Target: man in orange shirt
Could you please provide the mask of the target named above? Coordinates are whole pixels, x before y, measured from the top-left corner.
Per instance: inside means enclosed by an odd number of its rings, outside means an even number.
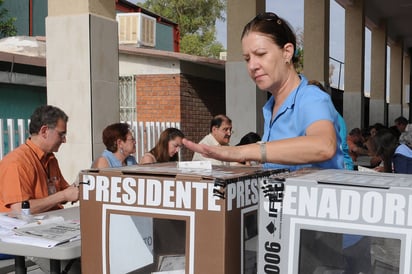
[[[79,191],[77,186],[69,184],[62,176],[57,160],[53,153],[58,151],[61,144],[66,142],[66,129],[68,117],[61,109],[48,105],[39,107],[35,110],[31,117],[29,129],[30,136],[26,142],[11,152],[6,155],[0,163],[0,212],[6,212],[11,211],[20,213],[22,201],[29,201],[31,213],[39,213],[55,209],[62,208],[64,203],[77,201],[79,197]]]

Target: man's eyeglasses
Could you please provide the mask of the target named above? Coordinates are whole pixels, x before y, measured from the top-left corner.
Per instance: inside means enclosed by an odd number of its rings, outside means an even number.
[[[223,132],[233,134],[233,131],[231,127],[228,127],[224,128],[218,128]]]
[[[60,131],[55,128],[49,128],[52,129],[57,132],[57,133],[61,139],[66,138],[66,136],[67,132],[65,131]]]

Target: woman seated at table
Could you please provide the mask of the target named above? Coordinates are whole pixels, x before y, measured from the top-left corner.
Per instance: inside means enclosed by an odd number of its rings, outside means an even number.
[[[176,128],[167,128],[162,132],[156,145],[148,152],[146,152],[140,161],[140,164],[147,164],[160,162],[179,161],[179,151],[182,146],[182,139],[184,138],[184,134],[180,130]]]
[[[115,123],[106,127],[103,131],[102,135],[103,143],[105,144],[106,148],[100,157],[96,159],[92,165],[92,168],[96,168],[119,167],[129,165],[133,165],[137,164],[135,157],[133,155],[136,151],[136,142],[134,138],[130,129],[130,125],[126,123]]]
[[[376,171],[394,173],[408,173],[407,166],[408,168],[408,155],[412,157],[412,150],[409,155],[407,151],[411,149],[406,145],[399,145],[398,137],[394,134],[393,130],[385,128],[378,131],[375,136],[371,140],[371,149],[373,154],[381,158],[384,166],[379,166],[375,168]],[[412,158],[409,158],[409,165],[411,165]],[[412,173],[412,170],[408,171]]]
[[[412,174],[412,130],[408,131],[406,131],[402,133],[399,139],[399,141],[400,145],[396,148],[393,158],[394,172],[397,173]]]

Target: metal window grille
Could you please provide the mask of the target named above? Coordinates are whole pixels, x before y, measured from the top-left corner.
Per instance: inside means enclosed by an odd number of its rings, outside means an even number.
[[[120,121],[136,121],[137,117],[136,116],[136,87],[135,80],[134,76],[119,76],[119,92],[120,114]]]
[[[29,135],[29,129],[28,131],[30,120],[18,119],[0,119],[0,160],[9,152],[25,142]]]
[[[130,124],[134,135],[136,139],[136,159],[139,161],[144,154],[156,145],[158,139],[162,131],[170,127],[174,127],[180,129],[180,122],[158,122],[156,121],[140,122],[133,120],[123,121]],[[29,127],[30,119],[4,119],[0,118],[0,160],[9,152],[25,142],[25,141],[29,135]]]

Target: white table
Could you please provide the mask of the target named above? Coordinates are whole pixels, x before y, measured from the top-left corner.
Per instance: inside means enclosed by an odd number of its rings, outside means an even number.
[[[73,259],[81,256],[81,240],[63,244],[50,248],[45,248],[22,244],[8,243],[0,241],[0,253],[15,255],[15,274],[26,274],[27,270],[25,264],[25,256],[30,256],[50,259],[50,269],[52,274],[60,274],[60,261]],[[42,214],[43,215],[61,216],[66,220],[75,219],[79,219],[79,208],[77,206],[49,212]]]

